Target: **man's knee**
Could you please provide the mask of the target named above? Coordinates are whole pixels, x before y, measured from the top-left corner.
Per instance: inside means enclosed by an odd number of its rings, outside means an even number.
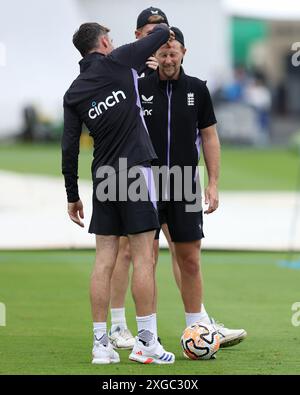
[[[178,260],[179,267],[182,274],[185,274],[191,276],[195,276],[199,274],[200,269],[199,260],[192,256],[186,256],[185,258]]]
[[[94,268],[92,274],[92,276],[96,276],[106,274],[111,276],[113,272],[115,266],[115,262],[114,262],[107,260],[103,260],[101,255],[96,253],[96,256]]]
[[[176,252],[178,265],[182,274],[186,274],[191,276],[195,275],[199,275],[198,274],[200,270],[200,265],[199,261],[200,257],[200,240],[199,242],[189,243],[185,246],[182,246],[180,251],[179,252],[177,247]]]
[[[122,238],[122,239],[119,246],[118,256],[118,260],[122,260],[123,264],[127,264],[129,265],[131,261],[131,253],[130,246],[129,242],[127,238]]]

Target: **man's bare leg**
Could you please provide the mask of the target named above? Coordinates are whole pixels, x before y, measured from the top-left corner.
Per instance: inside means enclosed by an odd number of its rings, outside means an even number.
[[[179,267],[177,262],[174,243],[171,240],[171,236],[170,236],[167,224],[163,224],[162,229],[167,240],[169,248],[171,255],[173,272],[175,279],[175,280],[180,292],[181,284],[181,276]],[[158,261],[159,253],[159,240],[155,239],[157,240],[154,240],[154,281],[155,285],[154,306],[154,311],[153,313],[155,314],[157,310],[157,300],[158,294],[156,276],[156,270]]]
[[[132,349],[136,340],[127,326],[125,311],[125,304],[126,294],[129,283],[129,275],[131,259],[131,252],[128,237],[121,237],[120,240],[116,264],[113,273],[111,281],[111,327],[109,333],[109,338],[115,349]]]
[[[136,312],[138,316],[144,316],[151,315],[153,311],[154,295],[154,278],[153,255],[154,230],[149,232],[142,233],[135,235],[129,235],[129,240],[133,264],[132,287],[132,293],[136,307]]]
[[[90,295],[94,332],[94,342],[92,354],[93,354],[92,364],[103,364],[116,363],[120,361],[118,353],[114,351],[109,341],[107,334],[107,319],[110,297],[110,285],[112,273],[114,268],[117,256],[119,241],[119,237],[115,236],[104,236],[96,235],[96,256],[95,263],[91,277],[90,290]]]
[[[110,289],[111,279],[117,256],[119,243],[119,237],[115,236],[104,236],[96,235],[96,256],[94,268],[91,277],[90,294],[93,322],[106,322],[110,299]]]
[[[175,246],[171,239],[171,238],[167,224],[162,224],[162,229],[167,240],[168,241],[169,249],[171,252],[172,264],[173,272],[179,291],[181,290],[181,274],[180,269],[178,265],[175,248]],[[203,298],[202,300],[201,311],[204,315],[202,316],[206,315],[206,321],[208,321],[208,323],[210,319],[206,311],[205,307],[203,303]],[[201,250],[199,256],[200,257],[201,255]],[[200,270],[200,274],[201,276],[201,272]]]
[[[175,247],[173,242],[172,242],[168,227],[168,225],[166,224],[162,224],[162,229],[165,236],[167,240],[170,252],[171,252],[172,266],[173,272],[177,286],[180,291],[181,288],[181,275],[176,256]]]
[[[173,242],[172,242],[171,238],[167,224],[163,224],[162,229],[168,242],[169,248],[170,252],[171,250],[172,264],[173,272],[179,291],[181,291],[181,273],[177,260],[175,247],[175,243]],[[210,319],[207,313],[203,304],[202,302],[201,306],[201,310],[202,316],[204,321],[210,322]],[[159,247],[158,240],[155,240],[156,243],[155,248],[156,263],[157,265],[159,251]],[[199,260],[200,258],[201,249],[199,252]],[[202,278],[201,271],[200,269],[200,278]],[[184,243],[177,243],[180,244],[186,244]]]
[[[134,235],[130,235],[129,238],[133,263],[132,292],[136,307],[138,334],[132,351],[128,359],[146,364],[150,363],[165,364],[169,364],[174,363],[175,359],[174,354],[167,352],[157,340],[154,332],[157,332],[156,321],[153,315],[154,303],[154,257],[153,255],[154,231]]]
[[[173,272],[175,279],[175,280],[180,292],[181,282],[181,276],[176,257],[174,244],[171,240],[171,236],[170,236],[167,224],[163,224],[162,229],[168,242],[170,253],[171,251],[172,263]],[[156,276],[156,272],[159,254],[159,241],[157,238],[154,242],[154,282],[155,286],[154,301],[154,305],[153,314],[155,318],[155,321],[157,321],[157,317],[156,312],[157,312],[158,296],[158,290]],[[155,336],[158,336],[157,332]]]
[[[127,237],[120,237],[119,247],[118,252],[116,263],[113,273],[111,281],[111,308],[115,309],[118,308],[124,308],[125,304],[126,293],[128,288],[129,282],[129,274],[131,259],[131,253],[130,248],[129,241]]]
[[[202,295],[202,278],[200,266],[200,256],[201,240],[196,240],[198,241],[188,242],[174,243],[175,247],[175,250],[181,274],[181,293],[186,313],[198,313],[201,311]]]

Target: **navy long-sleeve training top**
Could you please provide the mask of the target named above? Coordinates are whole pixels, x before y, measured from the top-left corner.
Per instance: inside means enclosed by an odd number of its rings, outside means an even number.
[[[87,127],[94,141],[94,148],[92,168],[92,177],[95,182],[97,169],[101,166],[110,166],[116,171],[123,170],[119,165],[119,158],[127,158],[127,169],[137,164],[156,159],[156,155],[149,136],[143,117],[138,92],[137,71],[155,51],[169,39],[169,29],[166,25],[158,24],[149,35],[133,43],[122,46],[114,50],[107,56],[97,52],[86,55],[80,62],[80,73],[64,96],[64,130],[62,140],[62,172],[64,176],[68,202],[75,202],[79,200],[78,185],[78,161],[80,136],[83,122]]]

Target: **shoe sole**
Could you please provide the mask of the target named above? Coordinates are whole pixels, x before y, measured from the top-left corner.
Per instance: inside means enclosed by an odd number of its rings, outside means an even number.
[[[235,337],[221,343],[220,341],[220,348],[222,348],[231,347],[236,345],[243,341],[247,336],[247,334],[248,333],[244,332],[237,337]]]
[[[114,349],[117,350],[132,350],[134,346],[135,345],[131,346],[123,347],[119,347],[111,343]]]
[[[92,364],[103,364],[118,363],[120,362],[120,358],[116,359],[105,359],[95,358],[92,360]]]
[[[110,360],[97,359],[93,359],[92,362],[92,364],[110,364]]]
[[[114,340],[113,340],[109,337],[110,342],[114,349],[117,350],[132,350],[134,346],[134,343],[136,342],[133,342],[132,346],[124,346],[120,347],[116,345]]]
[[[174,360],[169,362],[167,361],[163,361],[155,358],[142,356],[134,354],[130,354],[129,359],[130,360],[136,362],[138,362],[144,364],[172,364],[176,361]]]

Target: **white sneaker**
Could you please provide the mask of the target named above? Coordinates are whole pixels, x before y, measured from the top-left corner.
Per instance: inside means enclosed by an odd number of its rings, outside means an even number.
[[[131,333],[129,329],[123,329],[119,327],[118,326],[116,330],[112,332],[110,331],[108,335],[110,341],[114,349],[131,349],[133,348],[135,343],[135,339]]]
[[[129,360],[139,362],[145,364],[152,364],[150,363],[159,364],[173,364],[175,360],[175,356],[173,353],[166,351],[160,343],[156,340],[153,341],[152,344],[147,345],[138,337],[136,337],[134,346],[132,351],[129,356]]]
[[[210,318],[211,323],[217,330],[219,334],[220,340],[220,346],[221,348],[230,347],[237,345],[247,337],[247,332],[243,329],[231,329],[224,327],[224,324],[216,322],[213,318]]]
[[[119,355],[113,348],[109,341],[108,340],[107,345],[104,345],[102,341],[94,340],[94,344],[92,352],[93,359],[92,360],[92,364],[105,364],[116,363],[120,362],[120,358]]]

